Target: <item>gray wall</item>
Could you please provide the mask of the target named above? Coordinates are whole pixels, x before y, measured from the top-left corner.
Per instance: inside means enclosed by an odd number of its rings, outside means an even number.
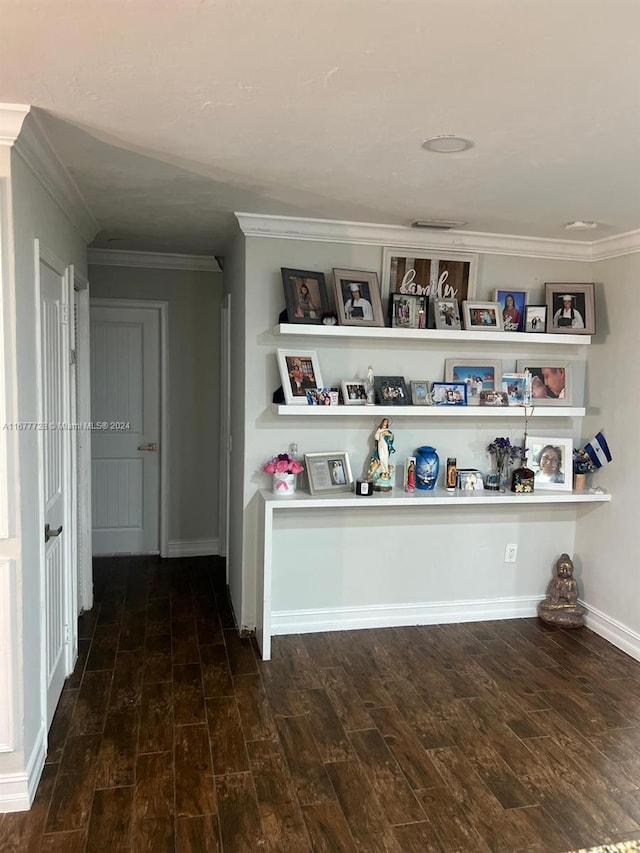
[[[92,297],[166,301],[169,305],[169,358],[168,362],[169,406],[169,543],[177,543],[218,540],[219,508],[219,353],[220,303],[223,291],[221,273],[90,265],[89,276]]]

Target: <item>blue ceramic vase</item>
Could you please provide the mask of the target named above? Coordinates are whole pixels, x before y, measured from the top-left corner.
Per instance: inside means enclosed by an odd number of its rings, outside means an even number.
[[[417,489],[426,490],[433,490],[436,484],[439,470],[439,459],[436,449],[430,446],[424,446],[417,448],[415,453],[416,459],[416,485]]]

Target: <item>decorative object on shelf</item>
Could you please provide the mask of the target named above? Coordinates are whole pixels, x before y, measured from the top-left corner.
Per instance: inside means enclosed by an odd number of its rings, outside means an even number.
[[[576,284],[572,283],[545,283],[545,292],[549,322],[549,331],[555,333],[592,335],[596,332],[595,321],[595,287],[593,283]]]
[[[570,406],[572,402],[572,363],[565,361],[554,361],[548,358],[544,363],[531,358],[517,360],[516,369],[519,374],[529,370],[530,375],[531,401],[537,406]]]
[[[383,253],[383,289],[385,297],[394,293],[426,296],[437,299],[457,299],[459,303],[468,298],[473,298],[475,294],[478,256],[474,254],[442,253],[417,249],[405,249],[401,255],[398,249],[384,248]]]
[[[528,333],[545,333],[547,329],[547,305],[525,305],[525,316],[524,331]]]
[[[431,298],[429,308],[429,326],[436,329],[453,330],[462,330],[461,322],[459,310],[459,304],[457,299],[443,299]]]
[[[413,493],[416,487],[416,459],[413,455],[406,459],[404,467],[404,492]]]
[[[351,492],[353,481],[348,452],[339,451],[337,452],[326,452],[305,454],[304,458],[308,476],[310,495],[340,492]]]
[[[502,391],[506,393],[509,406],[520,406],[525,405],[528,391],[527,382],[527,378],[524,373],[517,372],[515,373],[506,373],[502,375],[501,383]]]
[[[367,474],[367,478],[373,485],[373,490],[386,492],[392,490],[392,476],[395,470],[395,466],[391,465],[390,460],[391,454],[395,452],[393,444],[394,435],[390,428],[390,420],[386,417],[381,420],[374,433],[374,448],[370,457]]]
[[[429,387],[430,385],[429,381],[425,380],[413,380],[410,382],[411,392],[411,401],[413,406],[424,406],[432,404],[432,398]]]
[[[573,576],[574,566],[568,554],[563,553],[556,562],[554,569],[555,573],[547,588],[546,597],[538,606],[538,614],[540,619],[546,623],[563,628],[575,628],[583,626],[586,608],[578,603],[578,585]]]
[[[272,475],[272,491],[275,495],[288,497],[296,493],[296,475],[302,472],[304,468],[295,457],[287,453],[282,453],[271,458],[264,464],[262,469],[264,472]]]
[[[286,268],[281,268],[287,313],[288,323],[319,324],[323,322],[323,317],[329,309],[329,305],[324,273]]]
[[[375,378],[373,368],[370,364],[367,369],[367,377],[365,382],[366,394],[366,405],[375,405]]]
[[[479,405],[481,392],[498,390],[502,375],[502,368],[500,360],[484,359],[467,359],[462,358],[446,359],[444,378],[446,382],[464,382],[467,387],[467,405]]]
[[[433,404],[437,406],[467,406],[467,386],[465,382],[434,382],[432,385],[432,394]]]
[[[494,300],[499,303],[502,311],[503,327],[503,331],[516,332],[520,332],[524,331],[525,308],[527,299],[527,295],[526,291],[516,290],[502,290],[496,288],[494,292]]]
[[[419,329],[425,329],[427,326],[428,312],[428,298],[425,296],[420,296],[397,294],[392,294],[390,298],[389,309],[390,307],[390,324],[392,328]]]
[[[503,331],[502,311],[498,302],[478,302],[466,300],[462,304],[465,330],[482,331]]]
[[[481,391],[479,397],[479,406],[508,407],[508,395],[506,392],[498,391]]]
[[[333,311],[329,311],[322,314],[322,324],[326,326],[333,326],[337,325],[338,321],[337,314]]]
[[[457,469],[457,482],[456,486],[458,490],[469,492],[480,490],[484,488],[482,473],[476,469]]]
[[[534,473],[536,489],[540,489],[560,491],[572,491],[572,474],[573,442],[571,438],[557,438],[528,436],[526,442],[526,453],[530,460],[531,467]]]
[[[368,272],[333,268],[333,274],[336,304],[338,311],[338,320],[341,325],[368,326],[385,326],[378,277],[377,272]]]
[[[277,359],[286,405],[307,405],[306,390],[322,388],[324,384],[321,376],[318,358],[316,351],[277,349]]]
[[[446,464],[446,479],[445,481],[447,490],[452,491],[456,489],[457,485],[457,463],[456,458],[448,457]]]
[[[355,494],[359,496],[367,496],[371,495],[373,491],[372,484],[367,480],[356,480],[355,487]]]
[[[407,390],[404,378],[400,376],[375,376],[374,383],[376,404],[390,406],[403,406],[411,404]]]
[[[367,384],[364,380],[350,379],[341,381],[342,396],[344,405],[365,405],[367,402]]]
[[[506,491],[508,472],[508,467],[521,453],[521,448],[512,444],[509,437],[496,437],[488,444],[487,449],[495,458],[495,471],[496,477],[487,476],[485,488],[491,490],[495,490]]]
[[[585,444],[584,448],[574,449],[573,454],[574,489],[583,490],[586,488],[587,475],[598,469],[612,460],[612,455],[605,438],[602,432],[598,432],[590,442]]]
[[[511,491],[518,494],[525,493],[533,493],[535,485],[535,472],[527,466],[527,425],[528,421],[527,408],[525,405],[524,410],[524,433],[520,459],[522,464],[512,472],[511,485]],[[533,414],[533,407],[530,413]]]
[[[612,461],[612,455],[602,431],[599,431],[590,441],[585,444],[584,449],[590,457],[594,465],[597,469]]]
[[[417,448],[415,453],[416,459],[416,488],[422,490],[434,490],[437,481],[439,470],[439,457],[435,448],[431,446],[422,446]]]
[[[338,399],[339,393],[337,388],[318,388],[314,389],[307,389],[306,394],[307,404],[315,406],[320,406],[338,405]]]

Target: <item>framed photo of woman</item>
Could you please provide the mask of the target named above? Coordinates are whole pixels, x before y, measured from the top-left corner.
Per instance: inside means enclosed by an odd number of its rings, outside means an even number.
[[[281,268],[288,322],[304,324],[321,324],[323,316],[329,309],[325,278],[324,273],[287,268]]]
[[[524,331],[525,317],[525,310],[527,298],[527,293],[524,291],[511,289],[509,290],[495,289],[494,296],[495,301],[498,302],[502,309],[503,331],[507,331],[520,332]]]
[[[336,305],[339,324],[350,326],[381,327],[385,325],[384,320],[378,276],[376,272],[370,272],[333,268],[333,274]]]
[[[573,451],[573,442],[571,438],[557,438],[528,436],[526,445],[527,461],[528,466],[534,471],[535,490],[572,491]]]
[[[304,459],[308,476],[309,490],[311,495],[351,491],[353,480],[348,452],[338,451],[340,452],[324,452],[305,454]]]
[[[286,405],[307,405],[307,390],[323,388],[324,384],[322,380],[317,353],[314,351],[277,349],[277,359],[285,401]]]
[[[595,335],[595,308],[594,283],[577,284],[545,283],[545,290],[548,313],[548,331],[553,333]]]

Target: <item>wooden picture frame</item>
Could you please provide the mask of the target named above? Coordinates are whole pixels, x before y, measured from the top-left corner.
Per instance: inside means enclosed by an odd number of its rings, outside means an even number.
[[[439,299],[435,298],[430,300],[430,311],[431,321],[435,329],[450,330],[462,330],[462,325],[460,316],[459,303],[457,299]]]
[[[494,299],[501,306],[503,323],[503,331],[516,332],[523,332],[525,321],[525,311],[528,293],[525,291],[521,290],[496,288],[494,291]]]
[[[516,367],[517,373],[524,373],[527,369],[531,375],[531,404],[537,406],[572,406],[573,384],[572,363],[567,361],[556,361],[549,359],[542,361],[533,358],[517,360]]]
[[[405,380],[402,376],[379,376],[375,375],[374,382],[375,401],[377,405],[392,406],[402,406],[411,404],[406,385]]]
[[[573,440],[569,438],[555,438],[549,437],[527,436],[526,446],[527,466],[534,471],[534,477],[535,491],[542,490],[571,491],[573,483]],[[559,461],[554,464],[552,458],[544,459],[545,455],[559,457]]]
[[[380,327],[385,326],[378,276],[377,272],[371,272],[333,268],[333,276],[337,314],[339,324],[349,326]]]
[[[478,264],[478,255],[435,250],[383,248],[383,293],[386,299],[394,293],[424,296],[439,299],[457,299],[459,304],[475,296]]]
[[[444,378],[446,382],[464,382],[467,386],[467,405],[479,405],[481,392],[501,390],[500,386],[502,377],[502,365],[500,360],[490,359],[471,359],[463,357],[446,359]]]
[[[344,405],[365,405],[367,401],[366,384],[364,380],[356,379],[341,380],[342,399]]]
[[[390,319],[392,328],[407,329],[426,329],[428,320],[428,297],[424,296],[417,296],[401,294],[392,294],[390,298]]]
[[[281,272],[284,291],[288,323],[297,324],[322,324],[324,315],[329,311],[329,304],[324,273],[288,268],[281,268]]]
[[[344,451],[331,452],[311,453],[304,455],[305,464],[308,480],[310,495],[348,492],[352,491],[353,477],[348,453]]]
[[[487,332],[503,331],[502,309],[498,302],[487,302],[465,301],[463,305],[464,329],[469,330]]]
[[[573,283],[545,283],[545,294],[548,313],[547,318],[547,330],[555,334],[577,334],[590,335],[595,334],[596,329],[595,318],[595,287],[594,283],[577,284]]]
[[[276,355],[286,405],[307,405],[306,390],[311,389],[324,388],[317,353],[313,351],[302,349],[278,349]]]
[[[481,406],[506,407],[509,405],[507,392],[495,390],[493,391],[480,391],[479,404]]]
[[[525,318],[524,329],[525,333],[531,333],[535,334],[546,333],[547,329],[547,305],[528,305],[525,306]]]

